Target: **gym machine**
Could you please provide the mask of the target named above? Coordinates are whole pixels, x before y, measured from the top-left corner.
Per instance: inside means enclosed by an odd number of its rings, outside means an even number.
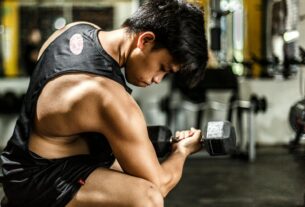
[[[303,68],[301,68],[300,71],[300,84],[299,82],[300,88],[300,92],[303,99],[297,102],[291,106],[289,113],[289,123],[291,127],[294,131],[295,132],[295,136],[293,140],[289,142],[289,151],[292,152],[296,152],[299,147],[300,147],[300,143],[301,139],[305,133],[305,92],[303,76]],[[303,66],[305,65],[305,50],[301,47],[299,47],[301,60],[293,60],[293,63],[298,65]]]

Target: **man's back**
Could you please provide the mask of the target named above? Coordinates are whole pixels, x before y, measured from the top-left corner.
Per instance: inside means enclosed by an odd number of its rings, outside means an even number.
[[[81,154],[90,154],[89,148],[82,134],[88,132],[102,132],[103,128],[100,124],[101,114],[99,110],[105,105],[104,101],[119,102],[110,93],[122,93],[120,97],[125,93],[123,86],[120,91],[112,91],[114,87],[109,87],[109,85],[117,84],[107,78],[99,77],[94,75],[78,73],[80,74],[70,74],[61,76],[49,82],[42,91],[38,99],[34,126],[31,132],[29,144],[29,149],[42,157],[50,159],[66,157]]]

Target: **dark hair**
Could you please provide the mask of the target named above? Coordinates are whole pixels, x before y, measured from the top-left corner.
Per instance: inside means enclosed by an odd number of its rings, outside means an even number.
[[[194,4],[188,3],[183,0],[148,0],[129,18],[123,23],[122,27],[127,27],[127,31],[130,33],[137,33],[145,31],[152,31],[156,36],[156,44],[154,49],[165,48],[168,50],[173,57],[175,62],[181,65],[179,73],[183,75],[185,81],[188,86],[194,87],[203,77],[208,58],[207,51],[207,43],[205,35],[203,11],[199,7]]]

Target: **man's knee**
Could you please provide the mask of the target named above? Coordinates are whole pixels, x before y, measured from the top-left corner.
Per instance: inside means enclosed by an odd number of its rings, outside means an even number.
[[[150,188],[148,190],[147,194],[148,198],[150,201],[152,205],[150,206],[157,207],[163,207],[164,205],[164,201],[163,197],[160,192],[156,187],[152,186],[150,186]]]
[[[147,183],[144,189],[145,189],[142,193],[142,198],[141,196],[138,200],[137,207],[139,206],[144,207],[142,206],[149,207],[163,207],[164,205],[164,199],[158,188],[156,188],[153,184],[149,183]]]

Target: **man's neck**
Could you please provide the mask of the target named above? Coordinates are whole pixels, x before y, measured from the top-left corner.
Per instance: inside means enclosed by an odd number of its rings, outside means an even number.
[[[98,35],[99,40],[101,44],[104,49],[121,67],[125,65],[126,62],[130,52],[132,50],[134,41],[134,37],[133,36],[128,34],[124,28],[119,29],[111,31],[100,31]]]

